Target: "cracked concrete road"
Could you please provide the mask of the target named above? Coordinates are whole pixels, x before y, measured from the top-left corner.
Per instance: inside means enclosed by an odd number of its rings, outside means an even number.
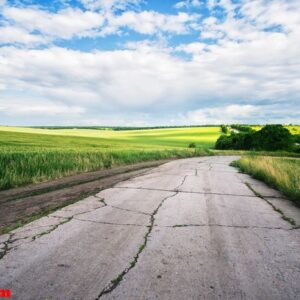
[[[0,288],[11,289],[13,299],[199,299],[300,299],[300,210],[276,191],[229,166],[236,157],[204,157],[173,161],[151,170],[142,176],[122,182],[111,188],[62,209],[0,237]]]

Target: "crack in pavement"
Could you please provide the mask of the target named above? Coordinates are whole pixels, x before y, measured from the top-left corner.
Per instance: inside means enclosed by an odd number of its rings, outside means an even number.
[[[79,219],[75,217],[75,218],[72,219],[79,221],[92,223],[99,224],[110,225],[123,226],[127,226],[144,227],[149,227],[149,225],[136,224],[118,223],[103,221],[97,221],[85,219]]]
[[[31,241],[35,241],[36,239],[41,237],[41,236],[49,234],[53,231],[55,230],[60,226],[71,221],[73,219],[73,215],[72,217],[67,218],[63,218],[66,219],[61,222],[55,225],[53,225],[53,227],[46,231],[38,234],[34,236],[33,236]]]
[[[147,215],[149,216],[152,214],[144,212],[137,210],[133,210],[120,207],[112,205],[106,203],[105,198],[100,197],[96,195],[96,196],[93,197],[100,199],[99,200],[100,202],[104,204],[104,206],[110,207],[120,210],[131,212],[139,214]]]
[[[158,226],[161,227],[172,228],[191,227],[223,227],[228,228],[247,229],[260,229],[279,230],[283,230],[288,231],[292,229],[288,229],[280,227],[273,227],[261,226],[243,225],[232,225],[214,224],[175,224],[177,225],[169,226]]]
[[[113,208],[116,209],[124,211],[131,212],[135,213],[140,214],[151,216],[151,215],[150,213],[146,213],[141,211],[128,209],[115,206],[111,205],[108,205],[108,206]]]
[[[148,243],[149,237],[151,233],[154,226],[155,219],[155,215],[156,215],[163,204],[166,200],[171,198],[177,195],[178,193],[179,192],[175,192],[173,195],[165,197],[162,200],[157,207],[150,216],[150,226],[148,226],[148,230],[145,235],[143,244],[140,246],[136,254],[133,259],[130,263],[128,267],[127,267],[114,279],[106,286],[105,286],[96,299],[97,300],[101,298],[102,296],[111,292],[118,286],[123,279],[126,274],[133,268],[134,268],[136,264],[138,261],[140,255],[143,251]]]
[[[51,217],[60,219],[64,219],[60,223],[53,225],[47,225],[30,228],[24,231],[29,231],[40,228],[44,227],[51,228],[45,231],[44,231],[32,236],[28,236],[20,238],[12,239],[18,232],[12,233],[9,234],[9,238],[5,242],[1,243],[5,246],[0,250],[0,261],[5,256],[12,250],[20,246],[21,245],[17,245],[10,248],[10,245],[20,240],[30,239],[29,243],[34,241],[39,238],[45,235],[49,234],[55,230],[60,226],[69,222],[73,219],[80,221],[92,222],[96,223],[113,225],[134,226],[143,226],[145,225],[133,224],[119,224],[107,222],[99,222],[81,219],[74,218],[82,214],[87,214],[85,213],[93,212],[106,206],[109,206],[113,208],[121,210],[128,211],[135,213],[151,216],[151,214],[139,211],[136,211],[118,207],[116,206],[109,205],[105,202],[104,198],[101,198],[96,195],[92,197],[98,198],[100,202],[104,204],[104,206],[99,207],[92,209],[87,210],[79,213],[76,213],[70,217],[56,216],[54,215],[49,217]],[[72,212],[72,210],[65,209],[65,211]]]
[[[196,194],[207,195],[214,195],[227,196],[246,197],[258,197],[255,195],[246,195],[234,194],[220,193],[214,192],[216,193],[210,192],[211,193],[205,192],[186,191],[171,190],[163,189],[146,188],[140,187],[129,187],[123,186],[121,187],[112,187],[112,189],[133,189],[140,190],[159,191],[169,192],[186,193]],[[188,174],[187,176],[189,176]]]
[[[14,233],[11,233],[6,241],[2,243],[4,246],[5,247],[1,250],[0,255],[0,260],[12,249],[15,247],[9,248],[9,245],[16,241],[21,240],[19,239],[12,240],[12,239],[14,235]],[[26,238],[21,238],[24,239]]]
[[[196,162],[199,164],[205,163],[211,160],[211,158],[207,159],[200,161]]]
[[[175,188],[174,187],[174,192],[179,192],[179,190],[178,190],[182,185],[183,187],[183,183],[184,184],[186,180],[189,175],[185,175],[183,178],[181,183]]]
[[[46,227],[51,227],[51,228],[45,231],[44,231],[32,236],[28,236],[16,239],[11,239],[19,232],[12,233],[11,232],[7,241],[3,243],[4,245],[4,251],[0,252],[0,260],[12,250],[20,246],[21,245],[17,245],[13,247],[9,247],[9,245],[17,241],[21,240],[30,239],[29,243],[35,241],[36,239],[48,234],[49,234],[55,230],[60,226],[69,222],[76,216],[90,212],[100,209],[105,206],[101,206],[92,210],[89,210],[75,214],[70,217],[56,216],[54,215],[49,217],[54,218],[64,219],[63,220],[63,221],[59,223],[54,225],[40,226],[29,228],[24,231],[29,231],[35,229]]]
[[[293,226],[296,226],[296,224],[295,220],[291,218],[286,216],[282,210],[276,207],[273,203],[268,200],[254,189],[250,184],[251,183],[245,182],[245,184],[255,195],[263,200],[269,204],[274,210],[274,211],[278,212],[281,216],[281,218],[289,223]]]
[[[36,227],[34,228],[30,228],[26,231],[31,231],[29,230],[45,227],[51,227],[50,229],[43,232],[37,234],[33,236],[28,236],[20,238],[17,238],[13,239],[13,238],[18,232],[11,233],[10,232],[9,237],[6,242],[2,243],[4,244],[4,251],[0,252],[0,260],[4,258],[10,251],[19,247],[21,245],[12,246],[14,247],[10,247],[8,246],[20,240],[25,240],[30,238],[30,240],[28,243],[35,241],[36,239],[41,237],[42,236],[50,233],[56,229],[60,226],[68,222],[73,218],[71,217],[69,218],[62,218],[65,219],[61,222],[57,224],[53,225]],[[23,244],[24,243],[20,244],[23,245]]]

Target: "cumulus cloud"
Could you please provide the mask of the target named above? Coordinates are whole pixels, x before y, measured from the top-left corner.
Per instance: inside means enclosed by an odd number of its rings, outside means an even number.
[[[56,13],[52,13],[35,8],[5,7],[2,12],[3,16],[14,25],[16,31],[19,26],[18,30],[27,31],[27,35],[33,37],[35,36],[29,34],[34,31],[40,33],[35,35],[36,38],[43,38],[44,36],[68,39],[77,36],[83,36],[88,35],[91,31],[101,27],[104,22],[104,18],[102,14],[89,11],[83,11],[71,8],[61,10]],[[5,27],[1,30],[6,30],[11,27]],[[1,35],[0,39],[2,39]]]
[[[115,32],[119,30],[119,28],[126,27],[139,33],[144,34],[154,34],[160,32],[169,32],[178,34],[182,34],[186,33],[190,30],[190,26],[197,20],[198,16],[196,15],[190,15],[186,13],[179,13],[175,15],[162,14],[154,11],[148,11],[138,12],[128,11],[119,16],[110,16],[108,19],[108,26],[104,29],[105,31],[108,29],[110,33]]]
[[[243,105],[233,104],[230,105],[219,107],[199,109],[198,110],[190,111],[184,116],[185,120],[185,123],[198,124],[214,124],[235,123],[239,123],[244,122],[248,120],[253,120],[259,111],[260,107],[252,105]]]
[[[10,116],[10,115],[15,116],[22,116],[26,115],[31,116],[52,116],[63,115],[68,114],[72,116],[76,115],[80,115],[84,113],[85,109],[79,106],[66,105],[62,103],[57,102],[53,102],[42,99],[21,99],[23,100],[17,99],[5,98],[0,100],[0,113]],[[24,100],[26,101],[26,105],[24,105]]]
[[[181,1],[177,2],[174,6],[176,9],[180,9],[185,8],[195,7],[197,8],[201,6],[201,4],[200,0],[184,0],[186,1]]]
[[[291,111],[291,107],[287,104],[280,103],[280,104],[255,105],[245,104],[234,104],[222,106],[206,108],[189,111],[185,114],[180,115],[179,118],[182,124],[195,124],[201,125],[210,124],[214,124],[218,125],[223,124],[231,124],[236,123],[245,124],[255,124],[280,123],[287,124],[294,123],[299,120],[300,114],[298,111]]]
[[[138,7],[142,0],[81,0],[81,2],[87,9],[98,10],[112,11],[113,10],[124,10],[129,8],[130,9]]]
[[[192,30],[193,26],[199,17],[195,14],[180,13],[176,14],[164,14],[153,11],[142,11],[138,12],[131,10],[125,11],[121,14],[115,14],[114,11],[103,9],[109,7],[122,8],[138,1],[84,1],[88,8],[92,4],[104,8],[101,10],[84,10],[70,7],[53,12],[46,11],[36,7],[26,7],[4,6],[1,12],[4,20],[0,29],[0,43],[38,44],[45,44],[58,39],[64,39],[68,40],[77,37],[87,37],[94,38],[98,36],[105,36],[115,34],[119,34],[129,29],[141,34],[150,35],[161,33],[185,34]]]
[[[31,34],[26,30],[22,28],[11,26],[7,26],[5,27],[0,27],[0,42],[7,44],[15,43],[18,44],[43,44],[48,42],[47,38],[43,37],[43,36]]]

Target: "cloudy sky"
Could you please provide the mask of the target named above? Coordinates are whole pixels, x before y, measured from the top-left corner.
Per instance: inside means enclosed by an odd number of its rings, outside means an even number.
[[[135,126],[197,124],[243,123],[300,123],[300,0],[163,0],[0,0],[0,125],[131,125]]]

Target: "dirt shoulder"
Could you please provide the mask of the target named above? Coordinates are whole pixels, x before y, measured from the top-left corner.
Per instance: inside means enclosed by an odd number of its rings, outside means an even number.
[[[0,234],[8,231],[40,217],[57,209],[75,202],[83,198],[96,193],[104,189],[111,187],[119,182],[142,174],[150,169],[158,166],[169,161],[169,160],[144,162],[132,165],[116,167],[109,169],[92,172],[83,173],[43,183],[33,184],[23,187],[16,188],[0,192]]]

